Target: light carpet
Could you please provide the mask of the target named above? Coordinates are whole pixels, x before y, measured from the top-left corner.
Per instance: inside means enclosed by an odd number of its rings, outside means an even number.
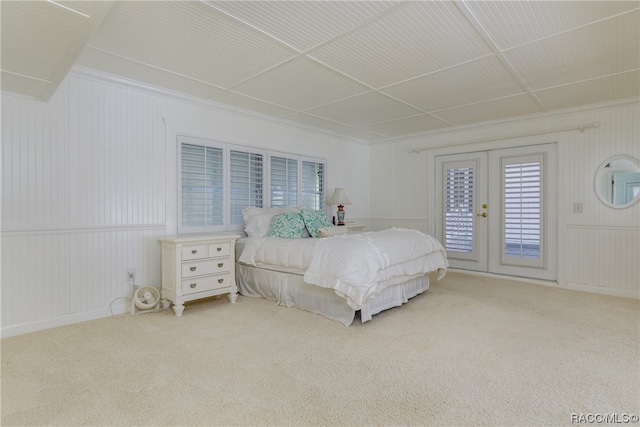
[[[426,425],[442,426],[517,425],[569,425],[581,417],[640,415],[640,306],[638,301],[450,272],[444,280],[432,283],[431,289],[403,306],[376,315],[372,321],[362,324],[357,320],[350,327],[298,309],[278,307],[268,300],[240,297],[234,306],[225,297],[189,304],[182,318],[175,317],[171,310],[134,316],[124,315],[2,339],[2,425],[126,426],[131,425]]]

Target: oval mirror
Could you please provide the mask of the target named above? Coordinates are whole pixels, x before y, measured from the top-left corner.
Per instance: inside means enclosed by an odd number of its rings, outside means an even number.
[[[594,184],[596,193],[599,199],[606,205],[613,208],[626,208],[637,202],[640,198],[640,161],[632,156],[624,155],[617,155],[609,158],[602,163],[596,172]]]

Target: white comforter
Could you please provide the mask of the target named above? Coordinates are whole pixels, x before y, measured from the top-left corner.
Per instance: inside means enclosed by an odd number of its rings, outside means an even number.
[[[344,297],[350,306],[357,310],[361,309],[367,299],[373,297],[386,288],[423,275],[433,271],[438,271],[438,279],[443,277],[448,266],[445,250],[437,240],[430,236],[415,230],[393,228],[387,230],[357,234],[351,234],[319,239],[293,239],[255,238],[249,239],[240,257],[240,262],[256,266],[277,266],[304,271],[304,281],[318,286],[334,289],[336,293]]]

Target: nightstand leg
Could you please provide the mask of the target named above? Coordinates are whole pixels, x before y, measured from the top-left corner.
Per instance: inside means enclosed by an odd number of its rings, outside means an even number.
[[[175,302],[172,308],[176,316],[182,316],[184,310],[184,306],[182,303],[178,304],[175,304]]]
[[[229,301],[232,303],[236,303],[237,297],[237,293],[229,293],[228,296]]]

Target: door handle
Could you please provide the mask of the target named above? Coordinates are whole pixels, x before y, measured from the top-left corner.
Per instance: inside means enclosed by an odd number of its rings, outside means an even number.
[[[481,216],[486,218],[486,217],[489,215],[485,212],[481,213],[478,213],[477,216]]]

